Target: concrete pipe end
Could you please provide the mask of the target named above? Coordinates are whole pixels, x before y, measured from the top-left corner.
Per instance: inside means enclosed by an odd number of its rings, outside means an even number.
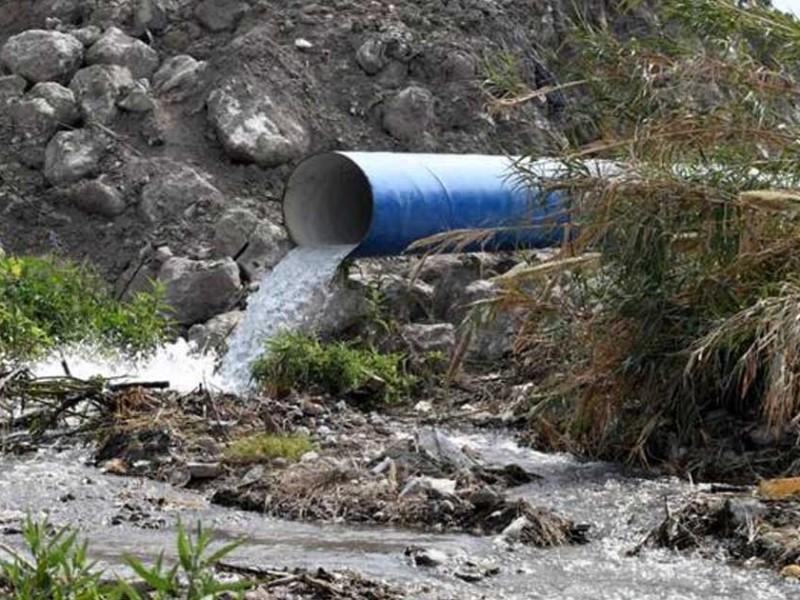
[[[290,237],[299,246],[355,245],[361,243],[368,234],[373,219],[373,197],[370,182],[358,165],[345,155],[333,151],[309,157],[297,166],[289,178],[283,200],[284,221]]]

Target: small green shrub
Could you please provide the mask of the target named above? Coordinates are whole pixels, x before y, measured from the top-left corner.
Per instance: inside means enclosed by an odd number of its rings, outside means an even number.
[[[137,575],[152,588],[153,592],[149,594],[141,594],[124,581],[120,582],[119,587],[122,592],[122,598],[129,600],[165,600],[171,598],[185,598],[189,600],[214,600],[218,598],[230,598],[230,592],[242,592],[253,585],[247,582],[233,582],[223,583],[218,581],[214,572],[214,566],[243,543],[243,539],[229,543],[214,551],[209,551],[213,537],[198,521],[194,537],[188,534],[182,522],[178,522],[177,548],[179,561],[169,569],[164,565],[163,552],[158,558],[152,567],[146,567],[137,557],[127,556],[127,562]]]
[[[226,449],[225,458],[228,462],[243,463],[261,462],[275,458],[283,458],[293,461],[299,460],[302,455],[312,450],[312,443],[308,436],[302,435],[288,435],[257,434],[235,440]]]
[[[177,543],[178,563],[170,568],[165,567],[163,552],[151,567],[146,567],[139,558],[130,556],[126,557],[129,566],[152,590],[149,594],[138,591],[126,581],[103,583],[103,571],[88,559],[87,542],[78,543],[77,532],[67,527],[55,530],[47,520],[37,521],[28,517],[22,527],[26,549],[18,552],[6,546],[0,546],[0,552],[10,557],[4,559],[0,553],[0,595],[17,600],[162,600],[170,598],[184,598],[188,600],[212,600],[231,597],[229,592],[240,592],[252,586],[249,582],[220,583],[215,577],[214,566],[241,544],[241,540],[227,544],[216,550],[211,550],[212,535],[198,522],[195,536],[189,535],[179,520]]]
[[[268,341],[266,354],[255,362],[252,370],[255,381],[270,395],[285,395],[294,390],[303,391],[316,390],[336,395],[343,394],[356,396],[366,401],[394,402],[408,394],[415,381],[414,377],[405,371],[405,355],[397,353],[382,354],[372,349],[360,349],[341,342],[325,344],[313,337],[298,333],[286,332]]]
[[[25,357],[40,353],[57,344],[90,340],[125,346],[134,352],[149,349],[165,338],[169,328],[169,320],[163,316],[167,310],[162,291],[158,289],[152,294],[138,294],[131,302],[123,303],[114,299],[104,281],[86,265],[52,257],[16,257],[4,255],[0,250],[0,356]]]
[[[101,590],[100,578],[102,574],[88,558],[86,543],[78,543],[76,532],[64,528],[54,531],[47,521],[35,521],[28,516],[24,524],[23,535],[29,557],[21,553],[13,553],[9,559],[0,559],[0,592],[4,586],[9,589],[14,599],[25,600],[92,600],[110,597],[110,590]]]

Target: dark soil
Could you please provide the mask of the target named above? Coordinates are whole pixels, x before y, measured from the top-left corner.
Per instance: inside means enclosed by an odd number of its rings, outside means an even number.
[[[518,60],[523,85],[533,88],[552,83],[552,75],[542,56],[562,41],[566,8],[559,2],[484,2],[398,1],[317,3],[309,0],[291,3],[268,0],[250,0],[248,13],[232,31],[207,32],[193,16],[199,0],[185,0],[169,3],[166,26],[149,32],[136,31],[132,0],[101,3],[91,0],[57,3],[50,0],[1,0],[0,46],[12,35],[30,28],[46,28],[45,18],[59,18],[63,28],[88,25],[115,26],[150,43],[164,59],[182,53],[210,62],[203,88],[183,102],[160,104],[163,145],[149,146],[140,135],[142,117],[124,113],[109,126],[115,137],[115,149],[102,166],[102,174],[123,192],[130,208],[113,220],[87,215],[73,207],[62,190],[49,187],[40,171],[19,163],[19,145],[5,114],[0,114],[0,235],[4,248],[16,253],[60,252],[74,258],[91,260],[114,283],[145,247],[168,244],[177,255],[202,256],[207,252],[213,223],[219,216],[213,211],[191,220],[180,219],[149,225],[139,217],[136,208],[143,182],[174,169],[176,164],[187,165],[206,175],[225,197],[225,207],[246,206],[263,216],[280,217],[277,201],[291,164],[267,170],[227,159],[206,120],[205,101],[209,91],[233,79],[261,88],[311,131],[311,152],[334,149],[496,153],[545,152],[552,134],[565,126],[562,94],[551,94],[546,103],[531,102],[499,116],[486,112],[483,59],[505,51]],[[391,137],[381,126],[386,100],[409,84],[428,88],[436,98],[435,117],[428,131],[416,139],[403,141]],[[369,36],[395,33],[400,41],[380,73],[368,76],[355,59],[358,48]],[[295,47],[295,39],[309,40],[314,47],[301,51]],[[600,5],[589,12],[605,13]]]

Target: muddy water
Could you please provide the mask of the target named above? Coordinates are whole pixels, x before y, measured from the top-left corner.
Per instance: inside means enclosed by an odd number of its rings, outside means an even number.
[[[433,535],[383,528],[298,524],[211,506],[194,493],[143,480],[104,475],[82,464],[82,456],[73,453],[47,454],[3,463],[0,467],[0,530],[12,511],[47,511],[55,523],[76,523],[89,537],[96,556],[114,565],[126,551],[155,556],[162,548],[173,549],[175,521],[179,513],[186,522],[200,518],[222,537],[247,536],[249,542],[236,553],[235,562],[274,567],[349,568],[410,587],[410,597],[608,600],[721,600],[725,599],[780,600],[799,597],[800,585],[782,581],[770,572],[729,567],[717,561],[659,550],[648,550],[636,558],[624,557],[625,550],[635,545],[663,512],[665,501],[676,502],[689,491],[687,484],[668,479],[650,480],[634,478],[604,464],[581,464],[566,455],[545,455],[519,448],[505,436],[466,435],[459,439],[482,451],[488,462],[499,464],[514,462],[543,476],[543,480],[515,489],[515,493],[593,526],[593,541],[585,546],[554,549],[508,548],[493,540],[461,535]],[[500,565],[500,575],[475,584],[464,583],[450,574],[467,557]],[[412,567],[403,556],[403,549],[412,544],[440,550],[451,558],[437,570]],[[4,536],[11,544],[20,541],[14,534]]]

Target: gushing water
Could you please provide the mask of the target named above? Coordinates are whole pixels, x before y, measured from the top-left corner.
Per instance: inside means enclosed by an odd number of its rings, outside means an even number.
[[[161,346],[153,353],[140,356],[132,356],[111,348],[103,348],[90,344],[81,344],[62,348],[30,366],[30,370],[35,376],[42,377],[65,376],[64,364],[72,376],[83,379],[87,379],[97,376],[123,381],[168,381],[171,388],[179,392],[189,392],[200,386],[214,386],[216,382],[214,372],[217,357],[212,353],[199,355],[186,340],[180,338],[175,342]]]
[[[329,284],[339,265],[355,246],[296,247],[270,272],[262,280],[258,291],[250,296],[245,317],[234,333],[216,379],[224,389],[235,392],[243,392],[248,388],[250,381],[250,366],[263,350],[265,342],[284,330],[294,330],[312,327],[316,324],[330,297]]]

